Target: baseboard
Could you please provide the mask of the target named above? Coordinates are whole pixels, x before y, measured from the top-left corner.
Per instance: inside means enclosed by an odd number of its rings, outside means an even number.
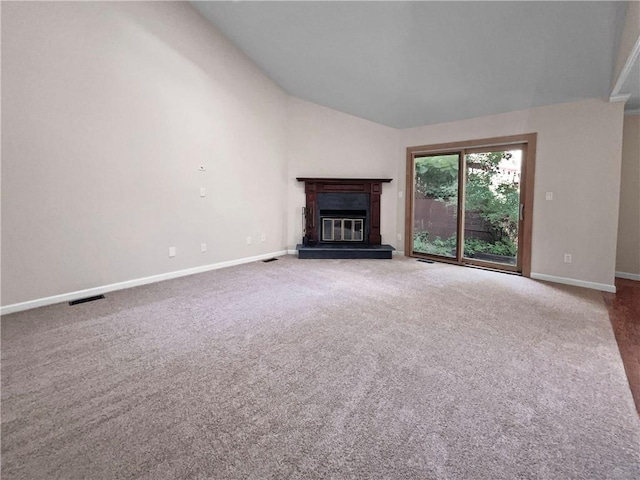
[[[394,252],[393,250],[393,255],[401,256],[405,256],[404,251],[400,251],[396,250]]]
[[[599,283],[591,282],[568,278],[536,273],[531,272],[530,278],[537,280],[545,281],[581,287],[598,290],[606,292],[615,293],[616,289],[615,285],[611,285]]]
[[[4,306],[0,307],[0,315],[4,315],[40,307],[106,293],[185,276],[253,262],[267,259],[288,254],[288,250],[284,250],[275,252],[202,266],[140,278],[122,282],[52,296]]]
[[[638,274],[623,272],[616,271],[614,275],[618,278],[640,281],[640,274]]]

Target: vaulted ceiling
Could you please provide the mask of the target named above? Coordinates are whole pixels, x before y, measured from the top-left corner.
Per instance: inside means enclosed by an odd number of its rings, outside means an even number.
[[[608,98],[611,91],[613,68],[627,2],[474,2],[193,2],[194,6],[279,85],[289,94],[392,127],[404,128],[443,122],[595,97]]]

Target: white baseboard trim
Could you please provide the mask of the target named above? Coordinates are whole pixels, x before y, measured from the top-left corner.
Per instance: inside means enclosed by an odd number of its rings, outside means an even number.
[[[530,278],[537,280],[545,281],[569,285],[581,287],[598,290],[606,292],[615,293],[616,289],[615,285],[611,285],[599,283],[591,282],[568,278],[536,273],[531,272]]]
[[[395,255],[399,256],[403,256],[405,255],[404,251],[402,251],[394,250],[392,254]]]
[[[615,274],[616,277],[626,279],[640,281],[640,274],[638,274],[623,272],[616,271]]]
[[[275,252],[202,266],[160,274],[92,288],[52,296],[28,301],[4,306],[0,307],[0,315],[4,315],[40,307],[74,300],[87,297],[162,281],[204,272],[254,262],[288,254],[286,250]]]

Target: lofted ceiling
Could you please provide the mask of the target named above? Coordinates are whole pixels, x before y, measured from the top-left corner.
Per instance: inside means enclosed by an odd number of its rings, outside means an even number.
[[[294,96],[392,127],[405,128],[444,122],[596,97],[608,98],[611,91],[612,73],[627,2],[510,2],[266,2],[192,2],[194,7],[288,93]]]

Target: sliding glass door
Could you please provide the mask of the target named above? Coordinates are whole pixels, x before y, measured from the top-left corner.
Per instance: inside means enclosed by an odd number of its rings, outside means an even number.
[[[413,251],[417,253],[453,258],[457,258],[458,206],[458,201],[460,154],[455,154],[420,156],[415,158],[414,167]]]
[[[533,154],[535,147],[535,133],[523,136],[489,140],[497,141],[494,145],[482,145],[482,141],[447,144],[448,150],[441,149],[444,145],[409,148],[407,158],[408,185],[407,208],[407,238],[405,249],[413,256],[421,256],[456,263],[473,265],[528,274],[530,266],[530,243],[531,227],[530,214],[532,199]],[[527,173],[530,181],[525,183]]]
[[[518,270],[518,250],[520,226],[522,220],[520,214],[520,206],[524,205],[521,196],[521,168],[524,145],[512,145],[507,147],[471,150],[465,150],[465,169],[464,234],[463,257],[467,263],[497,267],[507,270]]]

